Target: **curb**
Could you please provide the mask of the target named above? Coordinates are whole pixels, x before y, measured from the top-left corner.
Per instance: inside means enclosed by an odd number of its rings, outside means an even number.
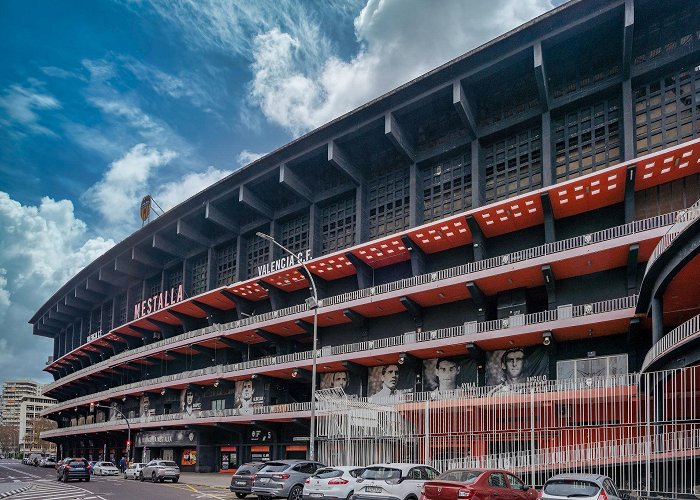
[[[34,484],[29,484],[29,485],[21,487],[17,489],[5,492],[4,493],[0,493],[0,499],[8,497],[13,495],[19,493],[29,490],[33,485]]]

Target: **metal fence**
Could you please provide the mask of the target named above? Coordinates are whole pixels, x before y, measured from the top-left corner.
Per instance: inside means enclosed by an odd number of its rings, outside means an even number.
[[[625,490],[642,496],[658,495],[676,498],[700,494],[700,366],[681,369],[601,378],[550,381],[513,386],[504,391],[493,388],[471,388],[446,394],[432,393],[413,394],[409,400],[382,405],[323,391],[319,392],[319,460],[331,465],[348,464],[366,465],[379,462],[423,462],[442,470],[457,467],[504,468],[520,474],[528,483],[538,486],[554,474],[564,472],[593,472],[611,476]]]

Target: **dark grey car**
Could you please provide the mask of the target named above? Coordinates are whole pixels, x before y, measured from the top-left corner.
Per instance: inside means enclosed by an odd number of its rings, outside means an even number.
[[[324,467],[322,463],[305,460],[281,460],[277,461],[269,462],[255,475],[252,488],[252,493],[256,494],[260,500],[266,500],[272,498],[288,498],[288,500],[302,500],[303,496],[303,486],[306,480],[319,468]]]
[[[252,462],[240,466],[232,477],[229,489],[230,491],[235,493],[238,498],[244,498],[251,493],[252,481],[253,475],[260,471],[265,466],[266,462]]]

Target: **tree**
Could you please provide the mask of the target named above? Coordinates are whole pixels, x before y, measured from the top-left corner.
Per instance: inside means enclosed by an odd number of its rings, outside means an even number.
[[[40,417],[32,420],[30,426],[32,434],[31,435],[31,443],[33,449],[40,449],[43,453],[54,445],[50,442],[45,440],[42,440],[40,436],[42,432],[57,428],[57,422],[46,418]]]
[[[0,426],[0,451],[6,454],[9,453],[16,453],[19,442],[19,426],[4,424]]]

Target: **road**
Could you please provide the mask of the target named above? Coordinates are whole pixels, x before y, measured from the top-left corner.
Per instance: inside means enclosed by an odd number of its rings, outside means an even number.
[[[227,500],[235,498],[234,494],[222,488],[214,488],[187,484],[155,483],[124,480],[122,476],[103,477],[93,476],[89,482],[73,482],[67,483],[57,482],[55,470],[51,468],[44,469],[26,465],[17,460],[0,460],[0,494],[19,488],[29,486],[28,490],[7,497],[12,500],[120,500],[124,499],[137,500],[159,500],[204,499]]]

